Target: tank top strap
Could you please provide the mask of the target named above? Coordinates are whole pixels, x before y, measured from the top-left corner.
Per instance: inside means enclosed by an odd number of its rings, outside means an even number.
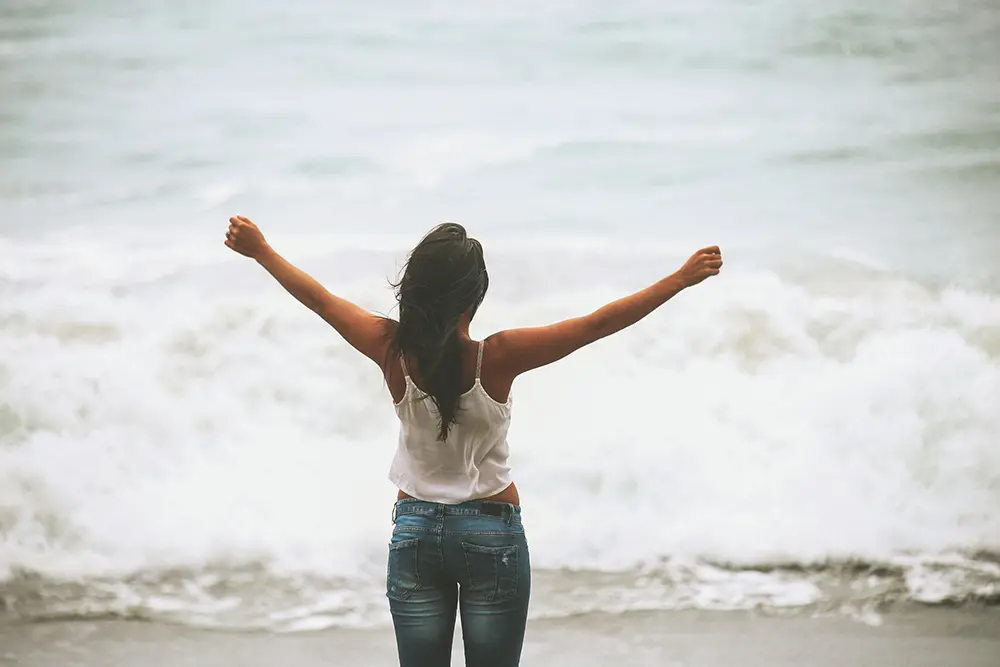
[[[401,353],[399,359],[403,373],[405,378],[409,379],[410,378],[404,357]]]
[[[484,345],[485,341],[480,341],[478,349],[477,359],[476,372],[475,378],[477,381],[481,379],[481,368],[483,355]]]

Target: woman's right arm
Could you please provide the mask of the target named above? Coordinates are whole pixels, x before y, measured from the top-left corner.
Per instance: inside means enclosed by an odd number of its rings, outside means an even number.
[[[585,316],[569,319],[547,326],[513,329],[499,332],[490,337],[490,345],[495,351],[498,364],[511,380],[524,372],[552,363],[591,343],[620,331],[638,322],[681,291],[719,273],[723,263],[719,247],[713,246],[698,251],[676,272],[640,291],[612,302]]]

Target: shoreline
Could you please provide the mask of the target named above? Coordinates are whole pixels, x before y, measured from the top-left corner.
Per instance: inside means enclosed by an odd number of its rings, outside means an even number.
[[[799,615],[766,615],[756,612],[711,612],[699,611],[603,613],[528,622],[522,665],[604,665],[623,660],[631,666],[779,667],[803,665],[869,667],[993,667],[1000,652],[1000,609],[992,607],[929,608],[914,606],[887,613],[877,627],[844,617]],[[397,664],[392,629],[353,630],[337,629],[288,634],[207,630],[155,622],[106,620],[0,623],[0,664],[27,667],[211,667],[238,664],[242,667],[261,667],[290,662],[301,667],[381,665]],[[462,665],[460,625],[457,629],[453,665]]]

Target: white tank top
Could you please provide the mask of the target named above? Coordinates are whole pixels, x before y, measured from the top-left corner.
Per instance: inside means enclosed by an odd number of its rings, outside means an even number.
[[[509,449],[507,438],[510,421],[511,398],[501,404],[487,394],[480,381],[484,342],[480,342],[477,358],[475,382],[472,388],[460,397],[457,421],[452,426],[445,441],[439,441],[440,417],[434,402],[414,384],[402,359],[401,363],[406,383],[405,396],[394,406],[401,423],[397,449],[390,468],[389,479],[401,490],[417,499],[448,504],[456,504],[493,495],[505,489],[511,482],[508,462]]]

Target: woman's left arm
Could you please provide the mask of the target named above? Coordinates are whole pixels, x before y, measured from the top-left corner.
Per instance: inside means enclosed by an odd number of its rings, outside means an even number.
[[[330,324],[350,345],[382,367],[386,358],[388,339],[386,326],[390,323],[384,318],[365,310],[356,304],[331,293],[312,277],[286,260],[267,243],[259,229],[253,222],[241,215],[230,219],[225,245],[235,251],[256,261],[264,268],[295,298]]]

